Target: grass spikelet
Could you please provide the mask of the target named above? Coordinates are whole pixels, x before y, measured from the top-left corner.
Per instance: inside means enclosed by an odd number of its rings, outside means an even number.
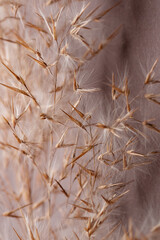
[[[145,84],[149,84],[153,82],[153,78],[154,70],[158,62],[158,60],[157,58],[150,70],[146,77],[145,82]]]
[[[72,121],[81,128],[85,130],[86,132],[87,130],[86,129],[81,122],[70,115],[63,110],[62,110],[64,114],[66,114],[69,118],[71,121]]]

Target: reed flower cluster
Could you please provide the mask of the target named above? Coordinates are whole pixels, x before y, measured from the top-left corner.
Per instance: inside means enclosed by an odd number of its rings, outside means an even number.
[[[144,146],[148,137],[143,129],[148,129],[159,136],[160,129],[149,120],[138,118],[136,103],[138,97],[132,98],[127,74],[118,79],[111,69],[106,73],[105,68],[106,64],[114,54],[114,49],[122,29],[122,24],[111,22],[113,12],[122,4],[118,1],[111,4],[105,0],[96,1],[80,0],[36,0],[20,1],[1,0],[0,5],[0,110],[0,211],[1,215],[0,224],[0,239],[39,240],[60,240],[64,239],[73,240],[140,239],[150,239],[150,235],[160,230],[158,226],[152,229],[153,225],[145,231],[145,238],[141,233],[142,228],[135,229],[129,214],[124,213],[125,202],[132,200],[132,210],[134,206],[132,197],[135,187],[134,177],[149,166],[159,153],[156,149],[148,147],[148,152]],[[153,75],[157,62],[156,60],[144,80],[143,89],[152,84],[154,80]],[[148,92],[142,101],[151,101],[158,105],[158,95]],[[135,209],[138,204],[135,199]],[[110,81],[106,80],[110,75]]]

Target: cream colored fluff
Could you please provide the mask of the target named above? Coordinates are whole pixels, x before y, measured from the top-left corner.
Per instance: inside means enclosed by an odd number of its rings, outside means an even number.
[[[1,66],[0,107],[1,111],[0,124],[0,145],[1,167],[0,172],[1,192],[0,196],[1,206],[0,235],[1,239],[55,239],[78,239],[82,240],[91,239],[133,239],[131,234],[150,239],[158,232],[159,212],[159,196],[157,187],[159,172],[158,168],[159,146],[159,124],[157,120],[159,111],[158,90],[159,80],[153,75],[157,68],[157,55],[150,50],[151,57],[147,61],[145,57],[147,44],[143,47],[143,33],[137,29],[134,21],[139,21],[139,26],[145,29],[145,24],[140,24],[140,19],[133,16],[134,9],[141,9],[139,5],[134,5],[133,1],[123,2],[100,0],[102,1],[69,0],[37,1],[0,1],[0,32]],[[146,7],[144,18],[149,19],[149,0],[144,6]],[[136,42],[140,43],[144,56],[138,56],[137,51],[139,46]],[[146,72],[142,74],[144,68]]]

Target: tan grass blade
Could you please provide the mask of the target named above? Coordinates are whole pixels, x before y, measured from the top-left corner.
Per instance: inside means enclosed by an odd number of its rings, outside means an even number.
[[[35,50],[25,41],[24,40],[24,39],[20,37],[17,33],[14,33],[14,34],[18,40],[15,42],[20,45],[21,45],[35,54],[36,54],[40,55],[38,54],[39,52]]]
[[[73,231],[74,234],[77,240],[81,240],[80,239],[76,233],[76,232]]]
[[[70,115],[63,110],[61,109],[70,119],[72,121],[81,128],[85,130],[86,131],[87,131],[83,124],[81,122]]]
[[[90,4],[89,2],[81,11],[75,18],[72,22],[71,24],[73,25],[76,24],[82,15],[88,7]]]
[[[42,28],[43,27],[37,26],[36,25],[31,23],[32,22],[26,22],[26,24],[25,25],[31,28],[35,29],[40,32],[47,33],[47,31]]]
[[[20,238],[20,236],[14,228],[13,229],[14,231],[19,239],[19,240],[23,240],[21,236]]]
[[[5,63],[1,61],[1,62],[9,71],[21,84],[25,86],[25,82],[22,77],[17,75],[18,74],[13,73],[15,72],[11,70]]]
[[[99,48],[93,52],[93,56],[90,57],[89,59],[90,59],[95,55],[96,55],[103,49],[107,46],[109,42],[113,39],[119,34],[120,30],[122,27],[123,26],[119,26],[118,28],[113,31],[113,34],[112,32],[108,38],[107,36],[107,39],[97,47]]]
[[[153,65],[151,69],[147,75],[145,80],[145,84],[147,84],[151,83],[153,79],[152,78],[153,72],[158,62],[158,60],[157,58]]]
[[[32,205],[32,203],[30,203],[25,205],[24,205],[13,210],[6,212],[3,213],[3,216],[8,216],[6,217],[12,216],[12,214],[28,206]]]
[[[84,171],[92,176],[96,176],[97,173],[94,171],[90,169],[88,169],[80,164],[78,163],[76,163],[77,165],[81,167]]]
[[[41,60],[37,60],[37,59],[28,54],[26,54],[41,66],[41,67],[45,68],[49,67],[48,66],[45,62]]]
[[[77,208],[79,208],[85,211],[90,213],[94,213],[93,209],[83,207],[75,204],[70,204]]]
[[[120,1],[114,5],[110,8],[109,8],[103,12],[99,14],[99,15],[94,18],[94,21],[98,21],[108,13],[114,8],[119,5],[121,5],[119,4],[123,1]]]
[[[85,20],[89,19],[100,7],[102,5],[100,5],[98,6],[91,11],[89,13],[84,19]]]
[[[92,88],[88,89],[78,88],[77,89],[76,91],[82,93],[91,93],[101,91],[101,89],[99,88]]]
[[[151,164],[153,162],[151,161],[146,161],[142,162],[134,163],[128,165],[126,169],[129,170],[133,168],[142,166]]]
[[[85,117],[85,115],[75,107],[69,102],[69,103],[72,107],[78,114],[83,120]]]
[[[57,36],[56,27],[56,23],[53,18],[51,15],[52,27],[53,35],[56,42],[57,40]]]
[[[69,195],[59,182],[60,181],[58,181],[55,179],[54,179],[59,186],[66,197],[69,198]]]
[[[82,153],[73,159],[72,162],[71,161],[68,165],[75,163],[77,160],[83,156],[88,152],[94,147],[94,145],[90,145],[92,146],[89,146],[85,149],[82,151]]]
[[[107,240],[112,234],[121,224],[121,222],[120,222],[115,226],[114,226],[106,236],[101,239],[102,240]],[[131,240],[131,239],[130,238],[130,240]]]
[[[145,98],[149,99],[149,100],[154,102],[159,105],[160,105],[160,101],[156,100],[157,97],[160,97],[160,94],[154,94],[156,95],[152,94],[145,94]]]
[[[26,96],[31,98],[31,97],[28,93],[23,90],[13,87],[7,85],[2,83],[0,83],[0,85],[1,85],[5,87],[10,89],[15,92],[20,93]]]
[[[150,123],[146,121],[142,122],[142,124],[148,128],[150,128],[150,129],[159,133],[160,133],[160,129],[158,129],[155,125]]]
[[[36,240],[40,240],[40,236],[37,228],[36,229],[36,237],[37,235]]]
[[[128,79],[126,76],[125,85],[125,90],[126,102],[127,108],[127,112],[130,112],[131,110],[129,102],[129,92],[130,94],[128,87]]]
[[[114,204],[116,202],[130,191],[128,190],[123,193],[109,200],[103,196],[102,197],[105,201],[107,204]]]

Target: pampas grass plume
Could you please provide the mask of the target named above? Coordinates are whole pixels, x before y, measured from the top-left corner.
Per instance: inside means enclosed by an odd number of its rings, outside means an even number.
[[[152,85],[158,60],[152,62],[143,83],[143,87],[136,92],[132,90],[129,74],[126,69],[117,74],[116,61],[120,47],[123,28],[117,14],[121,7],[122,2],[99,0],[92,1],[84,0],[42,0],[14,1],[0,0],[0,71],[1,75],[0,84],[0,154],[1,158],[0,179],[0,210],[1,214],[0,225],[0,239],[39,240],[78,240],[151,239],[159,230],[158,220],[153,217],[151,222],[147,220],[145,225],[143,211],[140,219],[134,214],[141,205],[138,200],[132,201],[137,192],[140,182],[150,171],[148,166],[152,164],[158,155],[157,147],[149,147],[150,140],[157,141],[159,134],[159,129],[156,122],[149,119],[150,115],[144,114],[145,118],[138,117],[137,98],[141,103],[140,108],[144,107],[147,101],[151,101],[158,105],[156,89]],[[149,216],[151,209],[144,216]],[[142,226],[138,225],[141,218]]]

